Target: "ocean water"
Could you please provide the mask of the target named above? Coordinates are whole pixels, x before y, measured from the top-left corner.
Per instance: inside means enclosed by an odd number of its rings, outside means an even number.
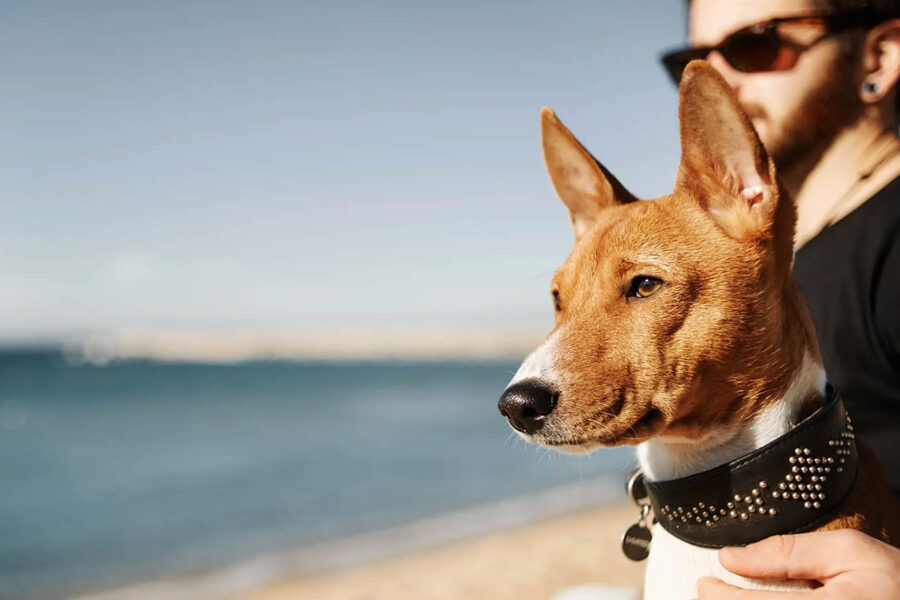
[[[567,456],[530,446],[514,437],[496,410],[497,399],[517,365],[505,362],[463,363],[260,363],[213,365],[124,362],[101,367],[70,365],[53,353],[0,356],[0,598],[56,598],[158,577],[203,571],[256,556],[397,526],[411,521],[624,471],[634,462],[628,450],[604,450],[585,457]]]

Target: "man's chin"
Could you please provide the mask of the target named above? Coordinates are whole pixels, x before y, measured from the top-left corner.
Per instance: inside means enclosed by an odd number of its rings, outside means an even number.
[[[792,138],[786,138],[784,134],[778,135],[770,120],[764,117],[755,117],[751,119],[759,138],[771,158],[780,169],[790,169],[797,161],[810,153],[809,145],[797,145]]]
[[[772,143],[770,125],[767,119],[758,115],[757,117],[751,117],[751,121],[763,146],[771,153]]]
[[[767,117],[761,108],[750,107],[747,112],[753,126],[759,138],[766,150],[773,159],[780,153],[780,147],[784,145],[784,140],[779,140],[775,139],[774,130],[772,126],[772,121]]]

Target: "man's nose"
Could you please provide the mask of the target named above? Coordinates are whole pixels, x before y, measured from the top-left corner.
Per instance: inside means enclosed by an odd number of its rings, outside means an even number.
[[[543,425],[545,419],[554,409],[558,400],[558,394],[543,386],[538,381],[522,381],[511,386],[504,392],[498,404],[499,411],[507,419],[513,428],[523,433],[532,434],[539,430]]]
[[[745,73],[734,69],[717,50],[712,50],[706,58],[706,61],[720,73],[728,84],[736,93],[739,92],[741,80]]]

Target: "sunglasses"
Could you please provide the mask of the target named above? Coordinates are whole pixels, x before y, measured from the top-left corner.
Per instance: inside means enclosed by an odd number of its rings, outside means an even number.
[[[794,67],[802,53],[832,35],[857,27],[872,27],[886,18],[868,11],[862,11],[843,15],[827,15],[797,16],[772,19],[748,26],[736,31],[714,46],[690,47],[669,52],[661,57],[662,62],[673,81],[678,84],[688,63],[697,59],[704,59],[713,51],[717,51],[734,70],[749,73],[787,70]],[[813,41],[802,44],[784,37],[781,29],[783,24],[817,25],[825,27],[824,32]]]

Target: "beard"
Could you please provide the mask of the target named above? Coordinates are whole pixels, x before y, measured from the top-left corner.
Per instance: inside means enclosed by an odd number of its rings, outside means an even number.
[[[758,118],[767,120],[770,127],[767,140],[761,140],[779,170],[787,171],[802,163],[814,163],[840,132],[859,118],[865,106],[858,97],[852,63],[842,56],[824,78],[817,83],[795,108],[779,123],[773,121],[763,106],[755,103],[747,103],[742,106],[752,120]]]

